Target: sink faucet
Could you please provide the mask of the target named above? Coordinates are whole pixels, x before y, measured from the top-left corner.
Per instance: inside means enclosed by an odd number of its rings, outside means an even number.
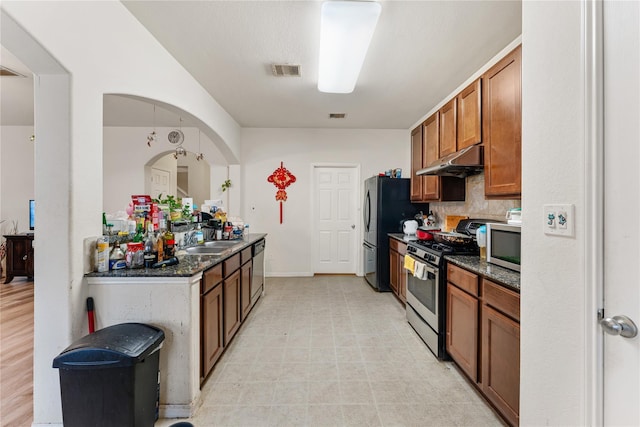
[[[197,238],[194,230],[185,233],[182,240],[181,245],[179,245],[179,248],[182,249],[187,247],[194,246],[197,244]]]

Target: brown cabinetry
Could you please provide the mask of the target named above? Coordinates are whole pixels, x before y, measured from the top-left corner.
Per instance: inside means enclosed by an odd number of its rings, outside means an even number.
[[[478,277],[453,265],[448,265],[447,272],[447,314],[446,349],[450,356],[474,383],[478,381],[478,336],[479,326],[478,310],[479,304],[477,290]]]
[[[390,286],[395,295],[404,303],[406,303],[407,271],[404,268],[404,257],[406,252],[407,244],[399,241],[391,237],[389,240],[390,251],[389,249],[390,257]]]
[[[440,112],[437,112],[425,120],[423,124],[412,131],[412,162],[411,185],[411,201],[416,202],[445,201],[463,201],[465,197],[465,182],[464,178],[430,176],[417,176],[416,171],[429,165],[440,158]],[[455,127],[453,131],[455,136]]]
[[[440,109],[440,135],[439,158],[440,158],[457,151],[457,99],[453,98]]]
[[[483,292],[486,297],[482,309],[481,317],[482,321],[482,390],[485,395],[512,425],[519,425],[520,328],[519,321],[519,295],[509,291],[487,280],[483,280]]]
[[[521,46],[519,46],[488,70],[482,77],[483,93],[482,100],[483,132],[485,151],[484,155],[485,163],[485,196],[491,198],[520,198],[521,194]]]
[[[244,321],[251,308],[251,284],[253,268],[252,257],[251,253],[253,248],[249,247],[242,251],[241,256],[241,263],[242,261],[241,272],[241,320]]]
[[[223,262],[223,269],[225,277],[223,281],[224,326],[224,338],[225,346],[231,340],[240,327],[241,321],[241,281],[240,260],[240,254],[236,254],[228,260]],[[232,267],[227,267],[228,264]]]
[[[482,142],[482,131],[481,114],[482,108],[481,97],[481,79],[477,79],[457,95],[457,151],[473,145]]]
[[[454,265],[447,264],[447,304],[446,349],[454,361],[467,376],[473,381],[484,396],[498,411],[508,423],[515,426],[519,424],[520,323],[520,299],[519,294],[474,273]]]
[[[15,234],[13,235],[5,235],[6,241],[6,266],[5,279],[4,283],[8,283],[12,281],[14,277],[21,276],[25,276],[31,280],[34,275],[34,265],[33,234]]]
[[[201,366],[201,378],[204,379],[209,373],[224,350],[223,315],[222,271],[222,265],[220,264],[208,270],[203,274],[203,278],[201,284],[201,345],[202,349]]]

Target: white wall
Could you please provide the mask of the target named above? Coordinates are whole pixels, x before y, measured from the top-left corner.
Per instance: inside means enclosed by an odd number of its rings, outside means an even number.
[[[312,274],[311,262],[311,163],[361,164],[361,180],[392,168],[403,168],[403,175],[410,170],[410,135],[408,130],[349,130],[327,129],[242,129],[242,210],[245,221],[249,223],[252,232],[269,233],[266,255],[266,274],[274,276],[283,275]],[[297,180],[287,188],[288,199],[284,204],[283,224],[279,224],[279,204],[275,201],[276,187],[267,181],[267,177],[279,166],[282,160],[287,169],[295,175]],[[358,243],[362,240],[358,235]]]
[[[101,233],[100,215],[103,203],[103,149],[103,95],[110,93],[129,94],[170,104],[197,117],[228,160],[238,160],[240,127],[195,80],[118,1],[86,2],[45,1],[41,2],[5,1],[1,2],[2,14],[2,43],[23,63],[36,74],[35,102],[36,120],[35,133],[43,144],[36,153],[35,192],[40,212],[47,210],[46,222],[41,214],[38,220],[43,226],[36,241],[35,280],[41,284],[35,295],[34,406],[34,424],[60,423],[61,419],[58,377],[51,367],[51,360],[71,342],[86,333],[85,299],[88,295],[83,276],[83,239]]]
[[[103,164],[104,178],[103,189],[103,207],[107,213],[125,209],[131,199],[131,194],[145,194],[145,165],[157,157],[174,151],[175,147],[168,142],[167,135],[173,128],[156,128],[157,138],[150,148],[146,142],[146,138],[151,129],[143,127],[104,127],[103,132],[103,149],[104,153]],[[200,147],[205,156],[204,161],[213,166],[227,166],[226,161],[221,153],[203,133],[200,138]],[[185,138],[183,146],[190,153],[198,153],[198,128],[182,128]],[[212,198],[216,193],[210,190],[214,188],[210,175],[206,183],[201,187],[211,194],[207,198]],[[194,201],[199,205],[202,192],[194,196]],[[201,170],[200,179],[205,179]],[[190,182],[189,189],[193,188]]]
[[[527,2],[523,3],[522,97],[523,185],[522,283],[521,304],[521,425],[594,425],[595,421],[587,418],[588,405],[586,383],[590,367],[586,363],[585,340],[589,330],[584,319],[595,318],[584,313],[590,284],[585,281],[585,193],[585,169],[584,68],[581,53],[581,2]],[[543,203],[570,203],[576,206],[576,238],[549,237],[543,233]]]
[[[28,200],[34,198],[35,191],[34,184],[34,162],[35,142],[29,141],[34,132],[32,126],[1,126],[0,131],[0,220],[7,220],[0,227],[0,234],[8,232],[12,226],[11,221],[18,221],[18,232],[29,232]]]

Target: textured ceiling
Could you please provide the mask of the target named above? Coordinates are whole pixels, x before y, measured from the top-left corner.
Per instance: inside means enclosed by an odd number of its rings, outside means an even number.
[[[406,129],[448,95],[521,33],[521,1],[383,1],[381,15],[355,91],[350,94],[325,94],[316,89],[320,14],[321,1],[293,1],[123,1],[124,5],[243,127],[375,128]],[[105,103],[105,125],[149,126],[153,116],[151,107],[138,100],[111,96]],[[272,77],[270,67],[272,62],[301,64],[301,77]],[[162,118],[156,117],[157,125],[175,126],[177,120],[173,113],[162,114]],[[346,120],[330,120],[327,115],[334,112],[346,113]]]

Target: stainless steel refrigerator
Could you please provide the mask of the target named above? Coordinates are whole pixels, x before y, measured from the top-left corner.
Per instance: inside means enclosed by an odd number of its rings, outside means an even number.
[[[376,176],[365,180],[364,187],[363,219],[364,223],[363,262],[365,278],[370,285],[378,291],[390,291],[389,278],[389,240],[388,233],[401,232],[401,220],[409,218],[413,218],[418,211],[428,209],[428,205],[413,206],[410,201],[410,179],[402,179]]]

